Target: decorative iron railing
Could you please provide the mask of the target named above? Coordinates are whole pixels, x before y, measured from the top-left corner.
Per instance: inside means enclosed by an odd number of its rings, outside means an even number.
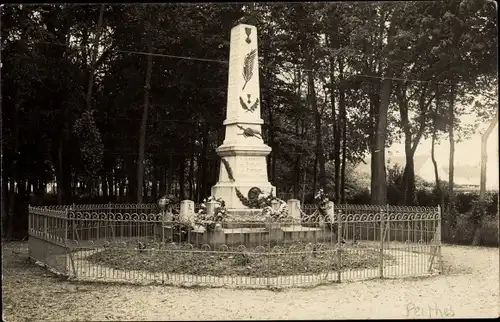
[[[106,204],[102,205],[76,205],[29,208],[30,257],[61,274],[82,279],[124,279],[181,282],[193,281],[203,284],[230,284],[271,286],[308,285],[329,281],[353,280],[368,278],[425,275],[440,267],[441,221],[439,207],[413,207],[357,205],[336,205],[325,212],[330,215],[319,221],[317,205],[305,205],[299,208],[300,217],[283,220],[261,220],[255,219],[224,222],[219,226],[199,225],[195,228],[170,219],[154,204],[135,205]]]

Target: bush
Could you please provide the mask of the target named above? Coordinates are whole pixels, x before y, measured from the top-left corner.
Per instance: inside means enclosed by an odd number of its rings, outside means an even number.
[[[479,202],[479,194],[476,192],[471,193],[467,192],[459,192],[455,194],[454,204],[450,206],[447,190],[444,190],[445,204],[442,221],[442,242],[471,245],[474,236],[475,224],[481,224],[482,238],[481,245],[495,246],[499,246],[498,215],[498,192],[487,192],[483,203]],[[427,189],[417,189],[416,194],[417,206],[435,206],[440,204],[440,200],[435,190]],[[355,194],[349,196],[347,203],[356,204],[370,204],[370,194],[368,189],[357,190]],[[388,189],[388,195],[389,204],[398,204],[389,198],[397,198],[399,191],[397,186]]]
[[[370,193],[369,189],[361,189],[350,195],[346,196],[346,202],[349,204],[370,204]]]
[[[474,228],[469,217],[465,214],[459,214],[456,219],[456,223],[453,228],[450,223],[445,220],[442,224],[442,241],[446,243],[469,245],[471,244],[474,236]],[[499,245],[498,217],[492,216],[487,216],[483,222],[481,229],[482,229],[481,236],[481,245],[486,246],[494,246],[498,247]]]

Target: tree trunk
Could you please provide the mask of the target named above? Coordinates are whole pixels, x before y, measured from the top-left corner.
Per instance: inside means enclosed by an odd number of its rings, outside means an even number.
[[[454,155],[455,151],[454,128],[454,112],[455,90],[456,85],[452,85],[450,92],[450,96],[448,112],[449,125],[448,129],[450,150],[449,151],[449,176],[448,181],[449,181],[448,185],[449,201],[450,206],[452,206],[454,202]]]
[[[77,185],[78,183],[75,177],[74,179],[73,177],[71,185],[71,191],[72,197],[73,199],[76,195],[77,197]],[[74,200],[72,200],[71,203],[74,203]]]
[[[164,196],[166,193],[166,165],[161,165],[159,173],[159,196],[160,198]]]
[[[96,66],[97,57],[98,53],[99,39],[100,41],[101,28],[103,20],[104,9],[105,5],[103,3],[100,9],[98,21],[96,29],[96,36],[94,40],[93,47],[93,51],[91,59],[91,63],[88,75],[88,84],[86,98],[86,112],[89,113],[89,117],[92,117],[92,97],[94,78]],[[93,198],[95,189],[95,183],[93,178],[91,178],[88,183],[90,187],[90,193]],[[67,113],[66,109],[64,113]]]
[[[334,134],[334,161],[335,159],[334,165],[335,179],[334,177],[335,185],[335,201],[340,202],[342,195],[342,157],[341,153],[342,145],[343,127],[342,123],[343,123],[345,116],[345,88],[343,82],[344,62],[342,57],[338,57],[339,73],[339,80],[340,84],[338,88],[339,92],[339,106],[338,117],[336,117],[336,122],[335,126],[336,131]]]
[[[278,146],[275,142],[275,135],[273,132],[272,137],[272,147],[273,145],[271,164],[271,174],[270,179],[272,183],[275,183],[276,177],[276,170]]]
[[[33,188],[34,183],[32,179],[28,179],[27,184],[27,186],[26,191],[28,195],[32,195],[31,194],[33,191],[32,186]]]
[[[172,192],[173,182],[173,171],[175,166],[172,156],[170,156],[170,160],[169,165],[167,169],[167,189],[166,193],[168,194],[175,193],[175,191]]]
[[[5,227],[7,227],[7,223],[8,221],[9,215],[6,211],[6,206],[8,199],[7,195],[8,193],[8,181],[3,178],[2,177],[1,196],[1,204],[0,202],[1,210],[2,230],[2,237],[6,237],[7,235],[7,231],[5,231]]]
[[[308,80],[309,104],[312,108],[314,116],[315,129],[316,135],[316,149],[315,166],[319,164],[319,183],[320,189],[326,190],[325,158],[323,144],[322,140],[321,121],[321,115],[317,105],[316,91],[315,91],[313,74],[311,70],[312,70],[312,53],[309,57],[309,62],[308,67],[310,71],[308,73]],[[314,180],[315,184],[317,176],[315,172]],[[314,183],[313,194],[315,190],[316,186]]]
[[[294,167],[294,198],[299,199],[300,185],[300,179],[302,158],[302,147],[300,147],[301,153],[297,155]],[[297,68],[295,77],[296,85],[295,93],[296,95],[297,104],[300,104],[301,100],[301,70]],[[301,131],[302,133],[301,137],[303,137],[304,132],[304,128],[303,124],[304,120],[301,118],[297,118],[295,125],[295,133],[298,138]],[[298,131],[300,126],[300,132]]]
[[[498,122],[498,109],[495,115],[489,124],[488,127],[481,137],[481,157],[480,188],[480,192],[479,197],[481,203],[484,202],[486,195],[486,181],[487,157],[487,142],[495,126]],[[481,225],[483,220],[484,214],[474,223],[474,234],[472,242],[472,246],[478,246],[481,240]]]
[[[194,189],[194,198],[195,202],[200,202],[200,193],[201,177],[201,173],[200,168],[201,158],[199,153],[197,153],[195,159],[196,157],[196,162],[195,179]]]
[[[202,142],[202,148],[201,167],[202,171],[201,172],[201,181],[202,183],[200,189],[200,194],[199,198],[202,199],[207,197],[207,192],[210,196],[210,188],[208,183],[210,174],[208,170],[209,170],[208,158],[209,140],[209,129],[207,123],[204,123],[203,137]]]
[[[404,140],[405,155],[406,161],[403,177],[404,201],[406,205],[412,205],[416,202],[415,187],[415,175],[414,156],[425,129],[425,117],[427,110],[435,97],[431,97],[426,103],[425,99],[428,87],[427,83],[426,85],[422,86],[419,102],[420,110],[420,119],[418,131],[413,139],[408,112],[408,106],[409,98],[406,97],[406,87],[401,88],[397,91],[399,110],[405,139]]]
[[[93,51],[91,59],[91,67],[90,65],[88,84],[86,98],[86,106],[88,111],[90,111],[92,107],[92,97],[93,85],[95,70],[98,51],[99,42],[100,38],[102,22],[103,22],[104,4],[102,4],[100,9],[98,21],[96,29],[96,36],[94,40],[93,47]]]
[[[158,166],[154,164],[153,166],[152,177],[151,181],[152,181],[151,194],[151,198],[155,203],[157,199],[158,201],[158,177],[159,171]]]
[[[184,200],[185,198],[185,158],[183,157],[180,158],[179,169],[179,194],[180,200]]]
[[[277,149],[277,145],[275,143],[274,117],[271,106],[272,102],[270,97],[268,97],[267,107],[268,113],[269,125],[268,123],[269,132],[268,130],[269,135],[268,142],[272,150],[269,156],[270,159],[268,163],[268,176],[271,182],[275,181],[276,158]]]
[[[346,102],[345,97],[344,76],[344,64],[343,59],[339,56],[339,79],[340,83],[339,90],[339,106],[338,129],[339,146],[342,141],[342,159],[339,159],[340,163],[340,180],[338,179],[336,180],[340,183],[338,190],[339,195],[337,200],[344,204],[345,200],[345,185],[346,153],[347,127]]]
[[[375,145],[372,158],[373,162],[373,170],[371,178],[371,203],[377,205],[382,205],[386,204],[386,199],[387,195],[386,184],[385,153],[388,107],[389,107],[392,85],[393,69],[389,64],[386,75],[387,78],[383,80],[379,110],[375,138]]]
[[[300,197],[299,193],[300,193],[301,172],[302,154],[303,153],[301,153],[297,155],[294,166],[294,193],[294,198],[299,199]],[[299,129],[299,125],[300,121],[298,119],[296,122],[295,133],[298,137],[300,134]],[[302,134],[304,131],[303,126],[302,128]]]
[[[8,212],[6,217],[7,225],[6,224],[7,230],[5,233],[7,239],[10,239],[12,237],[14,226],[14,215],[16,196],[16,182],[18,185],[18,165],[20,156],[19,153],[20,126],[19,117],[21,105],[20,89],[18,89],[16,93],[15,100],[14,131],[14,151],[11,172],[10,181],[9,202],[8,200],[9,207]]]
[[[434,120],[434,121],[431,144],[431,159],[433,164],[435,180],[435,185],[439,200],[441,212],[441,217],[443,217],[444,205],[444,194],[443,194],[440,180],[438,172],[438,167],[437,162],[435,158],[435,145],[437,128],[436,127],[436,120]]]
[[[305,200],[306,186],[307,186],[306,183],[307,172],[305,168],[304,170],[303,182],[302,189],[302,195],[301,204],[305,204]]]
[[[125,197],[125,184],[126,186],[125,178],[122,174],[120,177],[118,190],[119,200],[121,202],[123,202]]]
[[[293,194],[293,198],[299,199],[300,183],[300,169],[301,159],[301,155],[298,155],[295,162],[294,167],[294,177]]]
[[[195,169],[194,165],[195,161],[196,135],[197,131],[193,131],[191,135],[190,151],[189,170],[188,176],[189,190],[189,200],[194,200],[194,189],[195,173]]]
[[[104,173],[101,177],[102,187],[102,194],[103,198],[108,199],[108,194],[109,190],[108,186],[107,177]]]
[[[266,109],[268,116],[268,132],[267,130],[268,136],[268,145],[272,148],[271,152],[268,156],[267,168],[268,176],[271,182],[274,182],[275,178],[276,161],[277,147],[275,143],[275,124],[274,115],[272,107],[272,98],[269,94],[271,89],[269,84],[265,97],[261,97],[261,101],[265,102]],[[264,61],[267,62],[268,60],[267,55],[268,51],[265,51],[266,55],[264,57]]]
[[[115,200],[115,183],[113,174],[114,170],[112,166],[106,174],[108,186],[108,194],[110,202]]]
[[[57,199],[58,205],[62,205],[64,202],[64,188],[63,179],[64,173],[63,164],[64,160],[63,158],[64,140],[62,132],[59,138],[58,155],[58,173],[56,177],[57,187]]]
[[[148,52],[146,76],[144,91],[144,105],[142,117],[141,121],[139,143],[137,177],[137,203],[143,203],[143,194],[142,187],[144,180],[144,170],[145,166],[144,162],[145,156],[146,134],[149,108],[150,91],[151,87],[152,63],[152,37],[153,37],[151,28],[149,28],[147,35],[147,42]]]
[[[203,186],[202,179],[203,177],[202,172],[203,162],[202,157],[202,153],[201,153],[197,155],[197,165],[196,178],[195,197],[196,202],[200,202],[202,198],[201,199],[202,184]]]
[[[381,205],[386,204],[387,194],[385,160],[385,150],[387,131],[387,121],[388,111],[392,90],[392,79],[394,72],[391,62],[388,62],[385,78],[382,81],[382,86],[380,96],[380,102],[377,116],[377,122],[375,130],[375,144],[374,149],[372,152],[372,159],[371,190],[371,204]],[[392,46],[394,35],[396,31],[395,15],[392,16],[387,37],[387,43],[386,47],[390,48]],[[381,29],[385,24],[385,23],[381,24]]]
[[[21,234],[25,235],[28,226],[27,221],[27,210],[28,212],[26,201],[26,178],[20,178],[19,182],[17,198],[18,203],[18,207],[19,213],[15,216],[11,227],[13,235],[15,233],[18,237],[20,233]]]
[[[498,111],[497,109],[495,116],[490,122],[486,131],[482,134],[481,139],[481,155],[480,190],[480,199],[484,199],[486,191],[486,179],[487,161],[488,157],[487,152],[487,142],[495,126],[498,122]]]
[[[10,187],[9,196],[9,200],[8,202],[9,208],[6,220],[7,222],[7,226],[6,224],[7,229],[5,233],[7,240],[11,239],[13,233],[14,223],[14,212],[17,192],[16,194],[16,182],[15,178],[17,177],[17,170],[14,170],[14,167],[17,167],[17,162],[15,159],[13,162],[13,170],[11,176],[9,185]],[[16,152],[15,157],[17,160],[17,154]]]
[[[343,121],[342,119],[343,125],[342,150],[342,157],[341,178],[341,203],[346,203],[345,199],[346,179],[346,174],[347,152],[347,118],[345,108],[345,104],[344,107],[342,111]]]
[[[126,167],[127,173],[127,196],[128,202],[134,202],[135,199],[136,201],[137,191],[137,174],[134,170],[138,169],[135,166],[136,163],[132,156],[130,156],[126,159],[128,159]]]
[[[408,100],[406,96],[406,88],[404,87],[397,90],[401,93],[398,95],[398,102],[401,121],[404,134],[404,141],[405,157],[406,161],[403,176],[404,202],[405,205],[411,205],[415,191],[415,180],[414,159],[414,155],[412,151],[412,130],[410,124],[408,113]]]
[[[190,157],[189,172],[189,178],[188,176],[189,184],[189,200],[194,200],[194,163],[195,161],[194,152],[193,150]]]
[[[318,159],[315,155],[314,161],[313,174],[313,182],[312,193],[314,197],[316,194],[317,181],[318,163]]]
[[[211,187],[216,184],[220,170],[221,162],[215,162],[213,158],[209,158],[209,162],[211,171],[210,172],[211,174],[209,183],[207,189],[207,194],[210,195],[211,195]]]

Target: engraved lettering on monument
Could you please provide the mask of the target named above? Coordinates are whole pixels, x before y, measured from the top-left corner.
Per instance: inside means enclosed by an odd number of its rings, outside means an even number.
[[[260,161],[258,158],[248,158],[245,160],[243,160],[242,165],[242,173],[250,175],[261,174],[263,169]]]

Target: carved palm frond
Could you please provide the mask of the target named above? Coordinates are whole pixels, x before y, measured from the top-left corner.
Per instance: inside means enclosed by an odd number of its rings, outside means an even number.
[[[257,109],[259,103],[259,99],[257,98],[254,104],[253,104],[247,109],[251,112],[252,112],[256,109]]]
[[[245,81],[244,85],[242,89],[243,91],[245,88],[247,83],[249,82],[253,75],[253,71],[255,56],[256,58],[257,49],[253,49],[251,52],[246,55],[244,60],[243,77]]]

